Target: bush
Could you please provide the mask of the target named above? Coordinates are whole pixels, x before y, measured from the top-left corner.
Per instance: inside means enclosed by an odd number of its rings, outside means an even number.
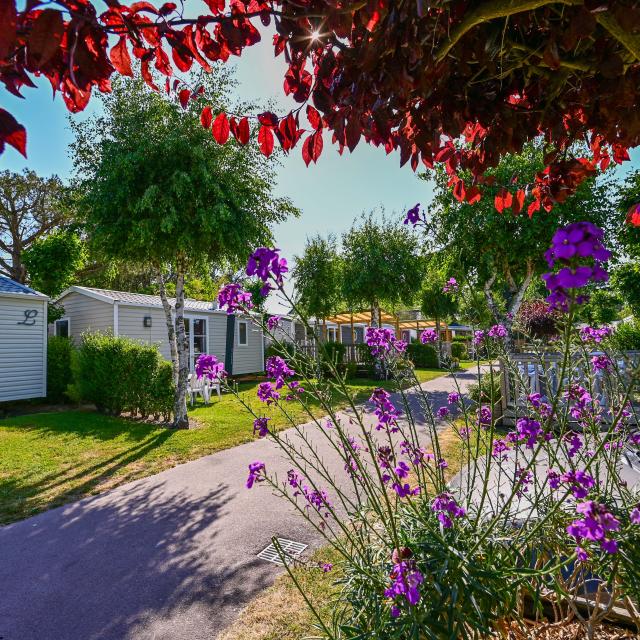
[[[492,377],[489,373],[482,375],[479,383],[475,383],[469,386],[468,393],[471,400],[476,404],[489,404],[493,398],[494,406],[500,403],[501,395],[501,377],[499,373],[494,373]]]
[[[629,351],[640,350],[640,323],[637,319],[632,322],[627,322],[619,324],[616,328],[611,339],[615,348],[621,351]]]
[[[433,346],[423,344],[418,341],[407,346],[407,357],[413,362],[415,367],[420,368],[438,368],[438,359],[436,350]]]
[[[131,339],[96,333],[83,334],[81,345],[72,361],[72,366],[74,377],[74,395],[81,400],[94,403],[99,411],[114,415],[128,412],[146,417],[150,415],[161,416],[168,420],[172,409],[174,393],[171,364],[162,359],[157,347],[142,344]]]
[[[47,351],[47,400],[56,403],[64,402],[67,398],[66,393],[68,387],[73,381],[71,366],[73,347],[71,341],[67,338],[51,336],[48,338]]]
[[[459,342],[452,342],[451,347],[451,352],[452,358],[456,358],[459,360],[465,360],[469,358],[467,348],[465,343]]]

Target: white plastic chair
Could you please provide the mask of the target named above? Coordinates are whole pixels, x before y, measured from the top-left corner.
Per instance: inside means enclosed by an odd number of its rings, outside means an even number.
[[[195,402],[196,395],[200,394],[207,405],[209,404],[210,393],[209,388],[204,378],[199,378],[193,373],[188,376],[188,393],[190,394],[191,404],[193,406]]]

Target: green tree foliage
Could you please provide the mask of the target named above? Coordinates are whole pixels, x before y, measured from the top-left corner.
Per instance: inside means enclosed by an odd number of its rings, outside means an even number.
[[[609,287],[595,289],[588,294],[589,300],[579,309],[580,317],[592,325],[597,325],[608,324],[619,318],[620,313],[622,306],[622,301],[619,295]]]
[[[60,293],[75,282],[77,272],[85,266],[87,259],[85,244],[77,232],[70,230],[59,230],[36,240],[23,256],[24,263],[29,273],[31,286],[53,298],[57,297]]]
[[[342,260],[338,253],[337,242],[335,236],[331,235],[325,239],[318,235],[307,239],[303,255],[295,257],[293,273],[295,280],[297,305],[306,316],[313,316],[318,319],[323,319],[337,312],[343,304],[342,299]]]
[[[23,261],[23,254],[33,243],[69,220],[70,214],[65,202],[65,188],[58,177],[42,178],[32,171],[26,170],[20,174],[7,171],[0,172],[0,273],[22,283],[26,283],[28,278],[27,269]]]
[[[186,277],[216,264],[244,262],[253,247],[271,241],[270,225],[283,220],[295,210],[289,201],[274,197],[273,161],[265,160],[254,144],[243,147],[234,142],[220,147],[200,124],[199,115],[202,105],[195,99],[185,108],[148,89],[142,82],[123,80],[115,83],[111,94],[105,96],[103,114],[72,125],[76,138],[73,146],[79,207],[87,233],[96,247],[105,255],[155,269],[167,319],[169,340],[177,367],[175,426],[189,426],[186,411],[186,383],[189,366],[183,316]],[[230,78],[223,71],[203,78],[216,110],[226,110]],[[163,276],[168,270],[175,275],[175,321],[171,319]]]
[[[377,310],[382,306],[392,308],[400,304],[409,305],[413,303],[423,280],[422,271],[423,267],[418,248],[417,238],[409,229],[385,218],[378,222],[370,215],[361,217],[342,238],[343,252],[343,294],[346,302],[353,308],[363,307],[370,308],[372,312],[372,324],[377,325]]]
[[[640,263],[634,261],[621,263],[611,272],[611,284],[617,293],[628,307],[631,312],[636,318],[640,319]]]
[[[543,254],[549,246],[554,232],[559,226],[578,220],[590,220],[609,231],[614,223],[610,215],[611,206],[606,182],[603,178],[585,181],[574,195],[548,213],[542,210],[529,219],[525,210],[517,216],[507,207],[501,214],[495,209],[494,196],[498,196],[501,185],[526,184],[544,167],[544,150],[541,144],[528,144],[522,153],[505,155],[496,169],[489,172],[486,189],[491,195],[472,205],[459,203],[452,195],[446,174],[440,171],[425,175],[435,179],[435,199],[428,215],[429,223],[428,246],[431,251],[441,251],[451,263],[454,276],[467,277],[476,288],[483,291],[494,322],[501,322],[509,328],[533,279],[539,277],[547,268]]]
[[[618,237],[622,251],[630,258],[636,260],[640,260],[640,227],[635,226],[627,223],[627,216],[631,206],[640,203],[640,169],[627,176],[624,182],[618,186],[616,194],[616,208],[618,213],[616,222],[618,227]]]

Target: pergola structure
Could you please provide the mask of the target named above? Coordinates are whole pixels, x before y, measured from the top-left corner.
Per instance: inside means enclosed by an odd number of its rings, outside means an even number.
[[[396,338],[401,338],[402,331],[415,329],[417,333],[426,329],[432,329],[436,327],[435,320],[418,318],[414,319],[404,319],[398,314],[379,309],[378,314],[378,326],[386,325],[390,325],[395,328]],[[356,311],[339,313],[324,319],[325,323],[329,323],[337,326],[337,338],[340,343],[342,340],[342,326],[347,325],[351,327],[352,342],[355,342],[355,325],[360,324],[371,325],[372,313],[368,311]],[[443,332],[445,340],[451,340],[451,331],[447,328],[445,323]]]

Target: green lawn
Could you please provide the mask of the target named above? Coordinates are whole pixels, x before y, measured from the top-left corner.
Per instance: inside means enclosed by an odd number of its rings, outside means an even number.
[[[38,413],[0,420],[0,524],[22,519],[43,510],[103,491],[128,481],[155,473],[178,464],[249,441],[253,438],[251,418],[232,394],[223,394],[221,401],[216,398],[208,408],[199,402],[190,414],[198,426],[193,429],[176,431],[159,426],[106,416],[90,411],[74,410]],[[392,388],[392,383],[362,379],[351,381],[349,387],[358,402],[366,399],[376,385]],[[241,395],[260,412],[266,407],[256,399],[256,383],[243,383],[240,387]],[[430,380],[444,373],[440,370],[416,369],[420,381]],[[289,408],[295,420],[303,422],[308,419],[302,408],[293,402]],[[279,413],[273,412],[272,427],[283,428],[289,426]],[[324,413],[316,401],[309,406],[318,417]]]

